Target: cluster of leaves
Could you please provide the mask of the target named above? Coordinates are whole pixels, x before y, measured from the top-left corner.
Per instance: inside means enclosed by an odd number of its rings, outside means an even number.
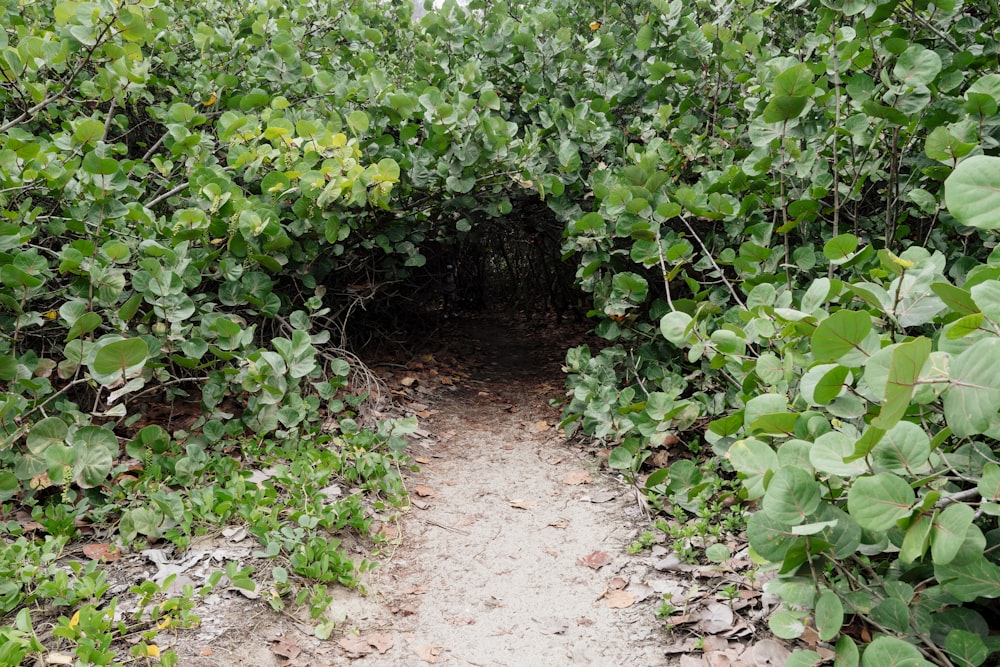
[[[342,59],[359,56],[352,42],[371,29],[347,9],[317,4],[290,9],[283,3],[159,3],[154,0],[103,0],[96,2],[0,2],[0,409],[0,516],[4,516],[0,614],[13,622],[0,630],[3,664],[16,664],[43,648],[33,630],[39,618],[67,612],[55,636],[86,664],[111,664],[121,649],[112,645],[135,628],[118,625],[100,568],[65,564],[64,546],[99,526],[125,549],[139,541],[169,541],[181,549],[208,524],[243,523],[262,543],[261,556],[277,561],[270,580],[279,597],[313,605],[321,617],[323,591],[304,587],[303,581],[359,585],[359,569],[335,535],[348,530],[367,538],[374,510],[403,502],[398,470],[411,420],[360,428],[352,418],[365,389],[357,360],[332,342],[328,324],[339,304],[324,301],[325,258],[350,254],[345,240],[387,207],[401,168],[391,157],[366,158],[368,113],[348,106],[348,90],[332,105],[321,96],[337,84],[329,70],[349,71]],[[150,421],[150,407],[165,404],[191,418],[173,433]],[[319,492],[336,480],[354,492],[335,499]],[[278,470],[266,481],[249,482],[253,470],[271,465]],[[340,416],[338,432],[320,430],[333,414]]]
[[[996,560],[996,444],[1000,389],[994,368],[997,330],[996,188],[1000,183],[997,134],[1000,74],[990,28],[1000,17],[996,9],[956,2],[800,2],[791,11],[742,3],[715,9],[657,2],[633,35],[648,90],[643,140],[627,146],[620,168],[591,173],[596,208],[569,223],[566,247],[582,257],[578,278],[594,294],[599,334],[616,344],[594,355],[582,347],[567,355],[573,398],[565,423],[618,445],[611,455],[623,470],[632,469],[669,434],[712,419],[701,438],[742,478],[744,501],[755,510],[746,531],[759,561],[774,564],[780,575],[772,585],[785,604],[770,622],[777,635],[794,639],[812,625],[823,641],[834,641],[842,664],[981,664],[999,648],[987,631],[989,600],[1000,596],[1000,568]],[[875,639],[863,650],[842,629],[851,619],[862,620]],[[820,655],[806,650],[793,655],[794,664],[815,664]],[[670,469],[654,474],[651,494],[672,478]],[[621,48],[621,72],[630,54]]]
[[[438,245],[462,241],[530,196],[543,200],[566,227],[563,252],[578,262],[578,285],[591,296],[604,350],[570,350],[567,425],[614,444],[613,465],[633,476],[672,432],[711,448],[743,481],[743,502],[757,511],[747,528],[755,554],[781,571],[775,587],[787,604],[772,624],[781,636],[795,636],[811,623],[849,665],[929,660],[980,665],[995,648],[982,610],[1000,591],[993,551],[997,469],[993,454],[1000,389],[991,362],[997,332],[995,236],[1000,77],[993,34],[1000,8],[952,0],[803,0],[788,7],[766,2],[479,2],[467,14],[451,2],[413,23],[408,4],[120,0],[19,3],[0,1],[0,350],[0,500],[26,503],[55,524],[82,515],[119,519],[123,537],[186,539],[192,529],[185,509],[153,482],[210,490],[185,496],[221,521],[266,498],[259,486],[225,491],[206,470],[234,468],[233,442],[295,442],[315,435],[323,418],[345,410],[352,365],[332,336],[361,301],[414,274]],[[317,565],[310,553],[330,552],[327,529],[358,522],[305,492],[295,526],[245,515],[269,555],[285,553],[294,572],[321,580],[350,578],[338,562]],[[322,436],[335,454],[288,462],[290,476],[329,470],[391,496],[400,425],[366,433],[342,418],[343,435]],[[189,397],[203,413],[186,434],[134,429],[141,401],[154,392],[167,401]],[[703,488],[689,466],[676,464],[650,478],[650,494],[682,498],[685,485]],[[865,649],[840,630],[849,616],[864,619],[877,636]]]

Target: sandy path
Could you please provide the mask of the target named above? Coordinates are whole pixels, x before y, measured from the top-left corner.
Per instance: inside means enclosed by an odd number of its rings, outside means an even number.
[[[392,649],[353,660],[355,665],[475,665],[499,667],[586,665],[597,667],[669,665],[663,653],[664,633],[654,617],[657,596],[642,582],[647,569],[624,552],[635,531],[636,503],[558,436],[554,427],[559,412],[546,403],[559,389],[558,362],[537,340],[506,338],[491,321],[461,325],[451,333],[461,338],[459,361],[473,373],[449,392],[427,398],[437,412],[421,424],[430,435],[414,445],[412,453],[425,464],[408,480],[414,507],[401,523],[401,546],[373,579],[371,589],[383,609],[369,609],[358,630],[377,630],[392,637]]]

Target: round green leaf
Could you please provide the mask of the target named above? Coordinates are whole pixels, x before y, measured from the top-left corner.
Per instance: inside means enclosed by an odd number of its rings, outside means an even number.
[[[990,429],[1000,409],[1000,338],[990,337],[976,342],[956,357],[951,360],[950,367],[951,384],[942,397],[946,421],[956,437],[965,437],[985,432]]]
[[[840,310],[821,322],[812,336],[812,348],[814,359],[818,361],[836,361],[841,357],[853,351],[862,349],[861,345],[872,328],[872,318],[867,312]]]
[[[977,634],[960,629],[954,629],[947,635],[944,645],[945,650],[950,654],[953,664],[965,667],[972,667],[980,665],[985,662],[990,652],[982,638]]]
[[[809,461],[817,471],[842,476],[854,476],[862,474],[867,471],[867,464],[862,458],[848,462],[844,460],[853,456],[855,449],[855,442],[843,433],[836,431],[829,431],[816,439],[809,453]]]
[[[901,421],[886,432],[875,446],[871,452],[873,466],[876,472],[890,472],[903,475],[918,473],[925,468],[931,451],[929,437],[923,428],[911,422]]]
[[[762,502],[762,510],[774,519],[787,525],[797,525],[803,523],[807,516],[813,513],[819,504],[821,494],[819,485],[810,473],[801,468],[779,468],[768,483]]]
[[[851,515],[862,528],[875,532],[885,531],[895,526],[897,521],[910,515],[912,507],[916,499],[914,491],[904,479],[890,473],[880,473],[875,475],[860,477],[855,480],[848,493],[848,508]]]
[[[40,454],[51,445],[64,443],[68,433],[68,426],[63,420],[57,417],[48,417],[34,424],[28,433],[26,444],[29,451],[35,454]]]
[[[775,636],[784,639],[795,639],[801,636],[805,629],[805,615],[804,613],[786,609],[782,609],[772,614],[768,622],[769,627]]]
[[[686,342],[689,334],[688,329],[692,321],[692,317],[686,313],[679,311],[673,311],[661,317],[660,326],[660,331],[665,338],[676,346],[680,346]]]
[[[966,158],[945,181],[945,202],[950,213],[962,224],[988,230],[1000,229],[1000,157],[979,155]]]
[[[774,563],[781,563],[792,546],[805,544],[806,538],[794,534],[789,527],[773,519],[763,512],[755,512],[747,522],[747,535],[751,548],[758,554],[767,560]]]
[[[879,636],[868,645],[863,653],[861,663],[862,667],[924,667],[928,664],[923,658],[918,649],[911,644],[894,637],[884,636]]]
[[[140,372],[148,358],[148,348],[145,342],[139,338],[113,340],[105,343],[99,343],[93,361],[90,365],[91,372],[105,385],[115,380],[136,375]]]
[[[931,553],[935,564],[946,565],[954,559],[965,542],[967,532],[975,517],[975,512],[972,507],[963,503],[953,503],[938,514],[933,521],[933,527],[930,535],[931,541]]]
[[[844,233],[831,239],[824,244],[823,252],[825,257],[833,263],[840,263],[848,260],[858,246],[858,238],[852,234]]]
[[[913,43],[899,57],[893,69],[893,74],[897,80],[910,87],[926,86],[933,82],[942,69],[942,60],[935,52]]]

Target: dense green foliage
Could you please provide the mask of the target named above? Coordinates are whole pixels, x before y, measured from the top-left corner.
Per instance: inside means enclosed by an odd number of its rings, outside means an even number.
[[[997,3],[804,0],[795,3],[741,2],[478,2],[467,15],[452,4],[411,23],[408,3],[256,0],[39,2],[0,2],[0,320],[0,501],[31,507],[57,542],[76,518],[116,524],[120,541],[167,537],[182,545],[203,521],[246,520],[271,556],[281,555],[306,580],[352,580],[352,566],[316,557],[346,524],[364,533],[363,514],[312,496],[294,502],[309,509],[285,526],[251,511],[260,494],[295,494],[280,481],[221,487],[240,465],[226,450],[337,474],[392,500],[402,423],[361,430],[351,417],[363,384],[347,347],[348,322],[357,309],[424,279],[456,248],[478,248],[493,263],[514,264],[503,229],[517,219],[519,240],[561,223],[564,247],[606,347],[568,352],[571,393],[565,424],[613,445],[611,465],[634,474],[669,434],[716,453],[722,474],[739,474],[754,555],[779,570],[773,586],[785,605],[771,620],[775,634],[794,639],[811,625],[846,664],[982,664],[999,647],[988,631],[1000,585],[997,556],[1000,473],[993,446],[1000,431],[1000,259],[994,251],[1000,183],[1000,49],[991,30],[1000,20]],[[196,402],[204,415],[180,434],[136,423],[143,398]],[[687,462],[651,474],[645,486],[652,498],[703,493]],[[26,579],[7,579],[0,589],[5,613],[45,596]],[[23,656],[34,648],[24,616],[0,635],[0,650]],[[5,539],[47,567],[59,546],[39,547],[11,521]],[[877,637],[866,648],[841,628],[853,616]],[[321,439],[325,453],[275,445]],[[319,426],[336,414],[341,434],[325,434]],[[810,665],[819,657],[804,650],[792,659]]]

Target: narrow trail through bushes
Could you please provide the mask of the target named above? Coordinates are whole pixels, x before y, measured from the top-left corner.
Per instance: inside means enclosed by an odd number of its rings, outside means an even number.
[[[377,365],[399,408],[420,418],[420,428],[409,445],[418,469],[404,473],[412,504],[397,520],[382,524],[387,542],[365,584],[367,595],[337,587],[326,616],[337,624],[329,642],[314,638],[311,624],[271,611],[262,600],[247,600],[237,591],[211,596],[198,610],[203,626],[170,642],[184,664],[199,667],[230,665],[290,667],[419,667],[427,664],[493,667],[622,667],[700,667],[784,665],[789,652],[785,646],[756,632],[764,612],[760,588],[733,574],[746,557],[737,556],[727,568],[682,564],[663,544],[629,555],[627,548],[649,524],[633,492],[605,470],[591,451],[565,440],[557,426],[561,412],[553,403],[564,397],[561,360],[574,335],[570,329],[533,321],[491,315],[444,321],[433,336],[400,359]],[[226,558],[247,561],[253,546],[221,537],[191,546],[209,554],[222,549]],[[717,591],[725,581],[740,582],[740,598],[723,600]],[[672,602],[671,629],[655,613],[664,600]],[[368,555],[359,544],[358,557]]]
[[[365,632],[378,631],[392,635],[392,648],[383,655],[376,650],[357,662],[361,665],[416,665],[433,662],[445,665],[665,665],[664,634],[654,616],[655,592],[646,582],[646,569],[624,551],[635,532],[638,507],[625,490],[602,477],[593,459],[564,443],[556,428],[560,412],[548,402],[562,395],[559,363],[565,342],[552,333],[491,317],[453,322],[442,329],[443,350],[427,361],[467,374],[426,393],[417,408],[427,413],[422,437],[411,450],[422,467],[409,480],[413,508],[397,527],[400,546],[372,581],[372,592],[383,605],[359,624]],[[402,374],[393,380],[408,384],[415,376]],[[419,380],[413,394],[421,396]]]

